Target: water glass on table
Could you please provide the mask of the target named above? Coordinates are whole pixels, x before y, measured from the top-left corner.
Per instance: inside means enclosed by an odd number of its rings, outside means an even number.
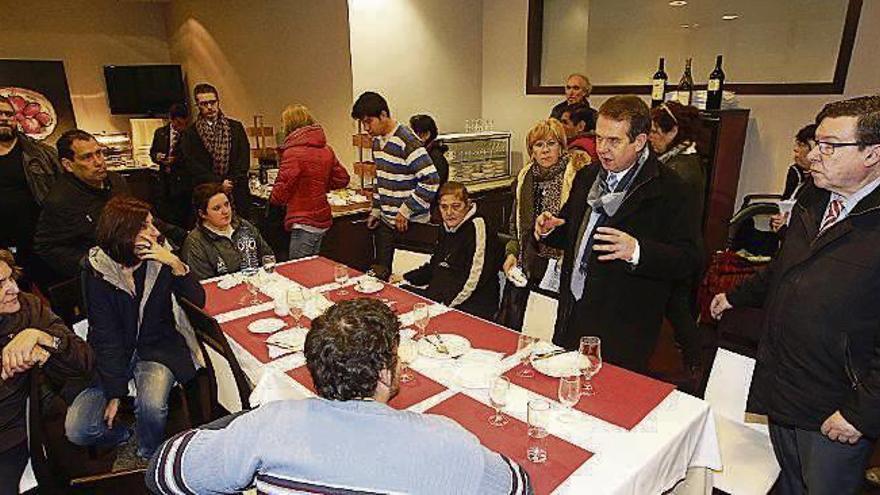
[[[401,361],[402,367],[400,378],[400,382],[403,384],[411,384],[415,382],[415,376],[410,371],[409,366],[416,358],[418,354],[418,350],[417,343],[411,339],[403,338],[400,342],[398,349],[398,354]]]
[[[561,377],[559,381],[558,392],[558,400],[564,409],[563,413],[559,416],[559,420],[564,423],[569,423],[574,421],[576,417],[572,412],[572,408],[580,399],[582,394],[581,387],[581,375],[572,375],[574,376]]]
[[[582,382],[583,386],[582,391],[582,395],[591,396],[597,394],[591,382],[592,377],[596,375],[600,370],[602,366],[601,343],[601,339],[596,336],[585,336],[580,338],[579,348],[580,360],[580,368],[583,379]]]
[[[418,331],[417,333],[419,337],[425,336],[430,320],[430,308],[428,304],[423,302],[414,303],[413,309],[414,323]]]
[[[517,349],[517,353],[522,352],[521,361],[522,366],[517,375],[524,378],[530,378],[534,376],[534,370],[531,364],[531,350],[528,350],[538,339],[534,337],[521,333],[518,338]]]
[[[241,271],[241,272],[244,277],[244,281],[247,289],[250,295],[250,298],[243,298],[241,302],[244,304],[254,305],[259,304],[259,300],[258,296],[260,283],[259,278],[259,268],[255,267],[247,267]]]
[[[336,264],[334,267],[334,281],[339,284],[340,288],[337,293],[341,296],[344,296],[348,294],[348,292],[343,286],[348,282],[349,278],[349,271],[347,266],[343,264]]]
[[[527,405],[528,439],[527,456],[528,460],[534,463],[540,464],[546,462],[548,455],[546,447],[546,438],[548,435],[548,427],[550,412],[550,403],[543,399],[531,399]]]
[[[489,424],[493,426],[500,427],[507,424],[510,420],[501,412],[507,403],[507,398],[510,387],[510,383],[509,379],[503,376],[497,376],[491,385],[489,392],[490,403],[495,410],[493,415],[488,418]]]
[[[306,301],[302,289],[299,287],[292,287],[288,289],[286,294],[289,311],[289,313],[293,319],[295,324],[299,326],[299,321],[303,314],[304,305]]]

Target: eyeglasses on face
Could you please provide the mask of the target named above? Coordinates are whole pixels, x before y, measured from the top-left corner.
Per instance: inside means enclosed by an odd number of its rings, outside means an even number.
[[[857,142],[835,142],[819,141],[815,141],[815,145],[810,149],[818,148],[819,153],[825,156],[832,156],[837,148],[857,146],[864,146],[869,145],[869,143]]]

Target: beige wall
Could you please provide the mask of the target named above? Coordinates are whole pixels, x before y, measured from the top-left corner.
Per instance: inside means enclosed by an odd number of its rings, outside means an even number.
[[[183,65],[190,89],[198,82],[211,82],[220,90],[223,109],[231,117],[249,123],[255,113],[264,115],[266,123],[280,129],[280,114],[287,104],[298,102],[308,106],[326,130],[329,142],[344,163],[349,164],[352,126],[350,116],[352,81],[347,6],[345,0],[331,0],[316,2],[301,0],[262,0],[258,2],[245,2],[232,0],[176,0],[166,6],[171,60]]]
[[[404,122],[414,113],[427,113],[433,116],[442,132],[464,130],[464,120],[479,117],[481,112],[482,72],[482,9],[480,3],[469,0],[448,0],[441,3],[429,0],[350,0],[351,48],[354,97],[366,90],[376,90],[388,99],[392,115]]]
[[[514,133],[514,150],[522,150],[525,133],[535,121],[548,115],[552,105],[561,100],[560,96],[524,95],[526,52],[527,0],[483,0],[483,116],[496,120],[496,127],[511,129]],[[781,189],[790,160],[793,135],[803,125],[811,121],[823,104],[841,98],[840,94],[817,96],[743,96],[739,98],[740,106],[751,110],[748,134],[737,199],[751,192],[774,192]],[[844,97],[880,92],[880,64],[876,63],[877,35],[880,30],[880,2],[872,1],[864,4]],[[595,96],[590,99],[594,107],[600,105],[605,98]],[[522,159],[521,154],[514,163],[521,167]]]
[[[102,66],[110,64],[170,63],[163,13],[164,5],[141,2],[121,2],[114,0],[43,0],[23,3],[9,0],[1,0],[0,7],[10,21],[3,24],[3,41],[0,45],[0,58],[58,60],[64,62],[72,102],[78,126],[91,132],[128,130],[128,118],[110,115]]]

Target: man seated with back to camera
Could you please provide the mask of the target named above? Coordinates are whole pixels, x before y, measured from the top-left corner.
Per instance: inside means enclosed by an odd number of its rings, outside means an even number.
[[[527,494],[533,493],[527,473],[509,458],[484,448],[476,437],[448,418],[393,409],[386,403],[398,393],[400,366],[398,352],[400,323],[392,311],[379,300],[362,298],[338,303],[314,321],[306,339],[304,354],[318,397],[306,399],[271,402],[253,410],[235,414],[196,429],[184,431],[163,444],[152,459],[146,475],[147,487],[155,493],[229,493],[255,486],[261,494],[310,493]]]

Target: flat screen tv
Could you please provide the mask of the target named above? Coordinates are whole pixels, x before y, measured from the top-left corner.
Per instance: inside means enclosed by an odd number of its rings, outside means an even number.
[[[110,109],[112,114],[164,114],[173,103],[186,103],[187,95],[183,79],[181,67],[177,65],[133,65],[129,66],[109,65],[104,67],[104,72]]]

